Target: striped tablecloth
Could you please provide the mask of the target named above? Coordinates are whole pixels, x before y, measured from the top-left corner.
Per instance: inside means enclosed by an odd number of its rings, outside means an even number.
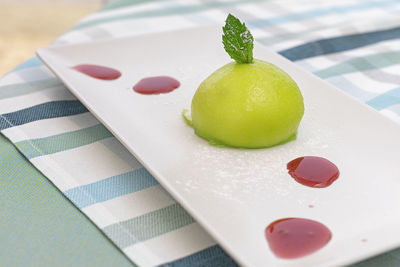
[[[37,58],[33,57],[15,69],[0,80],[0,130],[38,170],[57,186],[60,191],[78,207],[135,263],[142,266],[166,265],[171,266],[234,266],[235,264],[185,210],[168,195],[157,182],[119,142],[87,110]],[[344,0],[330,1],[308,0],[221,0],[217,1],[197,0],[136,1],[120,0],[111,3],[98,12],[81,21],[77,26],[59,38],[53,45],[81,42],[222,23],[227,13],[233,13],[247,23],[257,41],[279,53],[389,117],[400,122],[400,19],[400,0]],[[395,262],[400,262],[400,250],[396,250],[361,264],[366,266],[370,264],[391,265]]]

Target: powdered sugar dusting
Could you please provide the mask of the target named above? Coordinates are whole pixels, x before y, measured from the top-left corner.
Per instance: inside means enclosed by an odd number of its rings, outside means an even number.
[[[190,157],[191,164],[195,169],[199,170],[199,176],[185,177],[185,191],[196,194],[202,194],[204,190],[220,198],[227,199],[238,202],[243,202],[265,200],[269,198],[267,192],[274,192],[270,197],[275,198],[277,193],[280,197],[291,198],[291,192],[299,186],[287,173],[286,164],[294,158],[305,154],[321,154],[323,150],[328,149],[328,144],[324,141],[327,136],[322,134],[323,129],[311,129],[312,120],[308,120],[302,124],[302,126],[299,131],[297,140],[275,147],[263,149],[241,149],[213,146],[209,144],[204,140],[193,134],[188,141],[194,146],[191,150],[196,152]],[[314,200],[306,197],[305,201],[312,201]]]

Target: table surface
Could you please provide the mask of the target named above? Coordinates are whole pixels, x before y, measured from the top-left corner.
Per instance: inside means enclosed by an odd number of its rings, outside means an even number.
[[[90,220],[65,198],[63,194],[24,157],[16,149],[4,136],[0,135],[0,215],[0,241],[1,245],[0,256],[2,266],[129,266],[133,265],[118,248],[114,246]],[[400,265],[399,260],[395,255],[400,256],[400,249],[399,249],[359,263],[353,266],[395,266]],[[107,8],[121,7],[130,2],[126,0],[113,1]]]
[[[24,158],[6,138],[0,135],[0,242],[0,266],[132,266],[131,262],[100,232],[85,216],[60,193],[56,187]]]

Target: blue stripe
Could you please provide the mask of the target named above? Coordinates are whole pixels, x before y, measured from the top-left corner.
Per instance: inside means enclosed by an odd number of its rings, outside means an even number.
[[[300,60],[312,57],[345,51],[377,43],[383,41],[395,39],[400,38],[400,27],[396,27],[390,29],[350,35],[320,40],[311,42],[298,46],[285,50],[278,52],[283,56],[293,61]]]
[[[383,7],[399,4],[399,0],[380,0],[378,1],[372,1],[368,2],[364,1],[362,3],[358,4],[342,6],[334,6],[326,8],[309,10],[301,13],[294,13],[287,15],[277,17],[273,18],[268,18],[255,20],[245,23],[251,28],[258,28],[287,23],[299,21],[307,19],[336,14],[338,14],[342,16],[350,12],[355,11],[359,12],[363,10],[367,10],[372,8]]]
[[[144,167],[130,172],[118,175],[90,184],[71,189],[64,192],[64,193],[74,204],[80,208],[82,208],[101,202],[145,189],[158,184],[158,183]]]
[[[21,64],[19,65],[10,72],[12,72],[28,68],[40,66],[44,65],[42,61],[40,61],[40,59],[36,56],[34,56],[32,57]]]
[[[400,104],[400,88],[396,88],[389,91],[374,98],[373,98],[366,102],[366,104],[367,104],[375,109],[380,110],[387,108],[394,105]]]
[[[234,267],[238,266],[220,247],[216,245],[186,257],[160,266],[167,267],[212,267],[216,266],[221,267]]]
[[[88,111],[79,101],[75,100],[70,100],[68,101],[54,101],[41,104],[31,107],[14,112],[0,115],[0,130],[20,125],[39,120],[80,114]]]

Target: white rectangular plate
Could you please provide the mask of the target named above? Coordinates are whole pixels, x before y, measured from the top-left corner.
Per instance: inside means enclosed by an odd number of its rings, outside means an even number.
[[[221,31],[219,27],[209,27],[81,44],[49,47],[37,51],[40,57],[97,118],[101,120],[126,147],[132,152],[155,177],[225,249],[238,263],[249,266],[335,266],[354,262],[400,245],[400,176],[399,152],[400,144],[400,126],[277,54],[256,44],[254,54],[256,58],[272,62],[290,74],[301,88],[305,101],[305,115],[300,125],[297,140],[273,148],[252,150],[215,147],[196,136],[181,118],[182,109],[190,108],[192,97],[201,81],[218,68],[231,61],[221,45]],[[293,260],[278,259],[272,254],[264,237],[264,228],[274,220],[287,217],[301,217],[316,220],[325,224],[333,232],[333,238],[324,248],[308,256]],[[341,174],[338,180],[328,188],[317,189],[304,186],[294,181],[287,173],[286,165],[290,160],[305,155],[325,156],[339,167]],[[131,87],[143,77],[166,75],[177,78],[181,83],[181,87],[171,93],[158,95],[142,95],[134,92]],[[117,68],[123,75],[116,81],[97,80],[71,69],[75,65],[85,63],[96,64]]]

